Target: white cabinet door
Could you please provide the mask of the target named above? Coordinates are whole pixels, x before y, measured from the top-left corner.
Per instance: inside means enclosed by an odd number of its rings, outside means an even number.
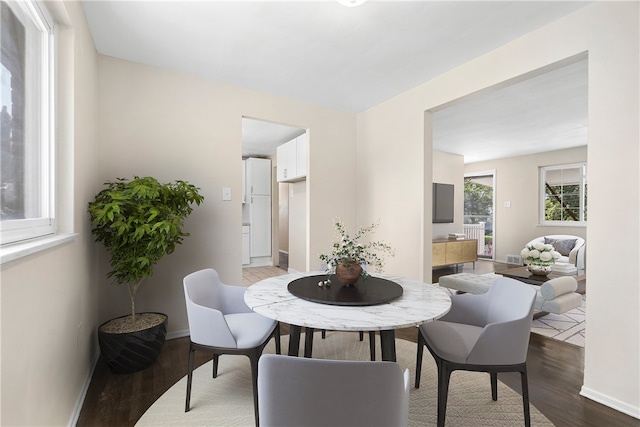
[[[297,163],[297,152],[296,139],[294,139],[277,147],[277,174],[278,182],[286,182],[296,177],[297,173],[296,167]]]
[[[269,159],[253,158],[248,158],[246,161],[247,176],[248,194],[267,195],[271,195],[271,162]]]
[[[288,154],[286,143],[281,145],[276,148],[277,173],[277,181],[282,182],[286,181],[287,162]]]
[[[288,142],[277,147],[277,178],[278,182],[293,182],[301,180],[305,178],[307,173],[307,135],[306,133]]]
[[[272,245],[271,238],[271,197],[262,195],[249,195],[250,211],[250,253],[251,257],[260,257],[271,256],[271,249]]]

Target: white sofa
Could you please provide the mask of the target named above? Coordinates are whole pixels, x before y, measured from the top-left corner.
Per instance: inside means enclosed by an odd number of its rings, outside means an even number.
[[[536,299],[534,304],[534,308],[544,313],[549,313],[560,314],[581,306],[582,302],[582,296],[575,292],[577,288],[577,280],[572,276],[564,276],[551,279],[545,282],[540,286],[534,285],[530,285],[536,292]],[[495,280],[495,277],[478,275],[469,273],[459,273],[440,277],[439,282],[440,286],[466,293],[479,294],[487,292]]]
[[[571,235],[549,235],[536,238],[529,242],[527,246],[533,245],[534,243],[539,242],[546,243],[544,239],[552,239],[556,241],[570,241],[575,240],[575,243],[570,251],[567,255],[563,255],[556,261],[575,265],[580,270],[584,270],[585,266],[585,255],[586,243],[584,239],[580,237]]]

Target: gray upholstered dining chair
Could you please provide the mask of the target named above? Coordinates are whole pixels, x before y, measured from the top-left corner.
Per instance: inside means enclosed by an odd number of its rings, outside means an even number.
[[[420,326],[418,336],[415,388],[419,388],[423,351],[423,346],[427,347],[435,360],[438,374],[437,426],[443,427],[445,423],[447,398],[450,376],[453,371],[460,370],[488,372],[490,375],[492,399],[497,401],[497,372],[520,372],[521,378],[525,425],[530,427],[530,416],[526,360],[536,292],[528,285],[513,279],[502,277],[496,280],[487,293],[452,295],[452,309],[440,319]]]
[[[401,368],[396,362],[311,359],[266,354],[260,358],[258,381],[260,422],[263,427],[278,426],[316,426],[320,427],[343,426],[406,426],[408,422],[409,392],[409,372]]]
[[[213,378],[217,377],[218,361],[221,354],[237,354],[249,356],[252,378],[255,416],[256,425],[259,425],[257,386],[258,361],[264,348],[271,337],[276,337],[276,352],[280,354],[280,338],[279,325],[276,321],[253,312],[244,302],[244,293],[246,288],[224,284],[215,269],[203,269],[187,275],[183,281],[190,335],[190,343],[185,411],[189,412],[193,371],[193,358],[196,350],[207,352],[213,354]]]

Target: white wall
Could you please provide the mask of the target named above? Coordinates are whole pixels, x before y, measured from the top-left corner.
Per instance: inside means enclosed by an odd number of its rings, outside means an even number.
[[[352,157],[343,160],[333,153],[355,151],[355,115],[330,110],[188,76],[128,62],[100,55],[99,110],[100,159],[99,176],[101,181],[136,175],[152,175],[163,181],[182,179],[200,187],[205,200],[185,222],[186,231],[191,233],[177,249],[158,264],[154,274],[140,288],[136,302],[139,311],[154,310],[169,314],[169,335],[188,329],[181,278],[193,271],[208,267],[217,269],[225,283],[241,284],[241,171],[242,117],[250,117],[309,129],[309,168],[307,181],[296,184],[313,188],[307,202],[308,224],[299,227],[303,234],[294,238],[311,242],[311,249],[301,255],[291,247],[295,240],[290,239],[290,264],[302,270],[322,247],[330,244],[332,217],[342,215],[352,222],[356,220],[353,199],[355,179],[342,179],[353,174]],[[100,283],[101,299],[100,318],[104,320],[129,312],[125,287],[109,286],[104,278]],[[221,201],[221,187],[232,187],[233,201]],[[298,197],[290,199],[292,213]],[[333,192],[339,182],[345,191]]]
[[[395,257],[387,259],[384,272],[400,274],[414,278],[423,278],[423,243],[426,233],[431,242],[431,146],[423,145],[424,126],[423,119],[424,111],[400,98],[394,98],[381,105],[358,115],[357,187],[357,216],[359,225],[381,223],[373,238],[387,242],[395,249]],[[428,268],[431,269],[431,248],[428,252]],[[428,210],[429,217],[423,216],[424,210]]]
[[[437,151],[433,151],[433,182],[448,184],[454,184],[454,223],[438,223],[432,224],[432,233],[433,239],[443,238],[447,238],[449,233],[463,233],[464,215],[464,156]]]
[[[543,166],[587,162],[587,146],[571,149],[467,164],[464,168],[465,173],[477,172],[491,170],[495,170],[495,215],[494,248],[496,261],[505,262],[507,254],[518,255],[526,243],[536,237],[553,234],[564,234],[575,235],[586,239],[586,226],[543,226],[539,224],[539,168]],[[591,193],[591,182],[588,180],[589,190],[589,209],[594,202]],[[510,201],[510,207],[503,206],[506,201]],[[587,253],[591,243],[587,241]]]
[[[432,159],[431,120],[429,110],[460,98],[588,51],[589,75],[589,128],[588,151],[589,167],[588,284],[589,290],[584,383],[582,394],[640,418],[640,339],[639,294],[640,272],[636,266],[640,258],[638,214],[640,206],[639,171],[639,51],[639,4],[635,2],[595,2],[578,11],[387,101],[358,115],[358,222],[365,222],[374,216],[382,222],[386,239],[396,245],[399,256],[390,266],[395,273],[421,278],[429,274],[431,229],[423,226],[431,221],[429,180]],[[613,199],[624,205],[623,210],[612,207]],[[611,268],[612,263],[630,268]],[[630,185],[611,185],[624,182]]]
[[[319,260],[313,253],[308,259],[305,255],[308,253],[307,244],[307,222],[308,218],[307,211],[307,188],[306,181],[300,181],[302,182],[290,183],[288,187],[289,195],[289,270],[305,272],[304,271],[318,270]],[[306,265],[309,260],[310,265]]]
[[[60,231],[79,233],[72,242],[2,265],[1,273],[2,353],[1,375],[2,379],[1,425],[65,425],[70,424],[83,388],[87,386],[97,346],[95,331],[98,301],[97,286],[93,272],[94,245],[86,209],[96,187],[97,57],[79,2],[56,2],[48,4],[54,17],[60,24],[59,55],[60,78],[57,122],[59,151],[58,186]]]

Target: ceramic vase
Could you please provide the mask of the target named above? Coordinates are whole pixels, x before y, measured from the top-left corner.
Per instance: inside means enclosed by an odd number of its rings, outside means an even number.
[[[552,265],[546,265],[530,264],[526,267],[531,273],[535,275],[546,276],[551,273],[552,269]]]
[[[345,286],[354,286],[358,281],[363,270],[361,265],[357,264],[354,259],[341,259],[336,267],[336,276],[341,283]]]

